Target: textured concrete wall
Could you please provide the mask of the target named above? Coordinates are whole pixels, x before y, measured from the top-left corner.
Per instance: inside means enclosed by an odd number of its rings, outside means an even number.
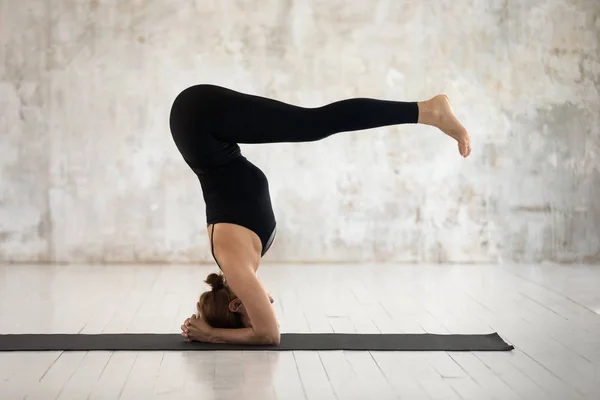
[[[242,147],[245,154],[268,174],[279,224],[278,240],[267,258],[271,261],[336,261],[359,260],[448,262],[548,261],[600,261],[600,3],[596,0],[457,1],[347,0],[208,0],[172,1],[60,0],[19,2],[0,0],[0,259],[11,261],[210,261],[205,229],[204,208],[199,185],[173,145],[168,128],[168,112],[174,96],[186,86],[205,81],[309,107],[353,96],[408,100],[425,99],[442,92],[449,95],[457,113],[473,136],[473,155],[465,161],[458,154],[454,143],[430,127],[406,126],[343,134],[318,143]]]

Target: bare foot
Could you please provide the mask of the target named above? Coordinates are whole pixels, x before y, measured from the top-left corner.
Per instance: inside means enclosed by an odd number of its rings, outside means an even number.
[[[464,126],[459,122],[454,113],[447,95],[438,95],[427,101],[419,103],[419,123],[435,126],[449,136],[453,138],[457,141],[460,154],[465,158],[469,156],[471,152],[470,137]]]

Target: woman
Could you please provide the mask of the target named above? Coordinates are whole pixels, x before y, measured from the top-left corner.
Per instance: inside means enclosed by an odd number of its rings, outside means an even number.
[[[205,281],[213,288],[202,294],[197,304],[198,314],[187,319],[181,327],[183,336],[189,340],[208,342],[266,345],[279,345],[280,333],[271,298],[256,275],[260,260],[270,248],[276,233],[276,223],[271,203],[267,178],[262,171],[242,156],[238,144],[301,142],[317,141],[337,133],[401,124],[423,124],[436,127],[457,141],[460,154],[466,158],[470,153],[470,139],[466,130],[456,118],[446,96],[439,95],[423,102],[403,102],[361,98],[347,99],[316,108],[305,108],[212,85],[197,85],[188,88],[178,95],[173,104],[170,116],[170,128],[176,145],[188,165],[196,174],[200,182],[206,207],[207,228],[213,257],[222,274],[210,274]]]

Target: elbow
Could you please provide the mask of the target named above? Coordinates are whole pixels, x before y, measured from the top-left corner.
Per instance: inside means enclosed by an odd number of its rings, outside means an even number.
[[[279,346],[281,337],[280,333],[279,332],[275,335],[273,335],[269,337],[270,341],[270,345],[275,346]]]
[[[270,333],[267,333],[259,334],[259,344],[261,345],[272,346],[279,346],[280,344],[281,336],[279,332],[274,332]]]

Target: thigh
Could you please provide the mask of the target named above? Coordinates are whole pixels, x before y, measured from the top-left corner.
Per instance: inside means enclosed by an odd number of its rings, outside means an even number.
[[[228,142],[214,135],[212,131],[214,123],[211,119],[209,106],[206,104],[206,100],[198,96],[193,96],[193,92],[187,92],[187,95],[180,95],[173,104],[170,115],[169,125],[175,145],[188,165],[197,173],[202,173],[226,164],[241,155],[240,147],[235,143]]]

